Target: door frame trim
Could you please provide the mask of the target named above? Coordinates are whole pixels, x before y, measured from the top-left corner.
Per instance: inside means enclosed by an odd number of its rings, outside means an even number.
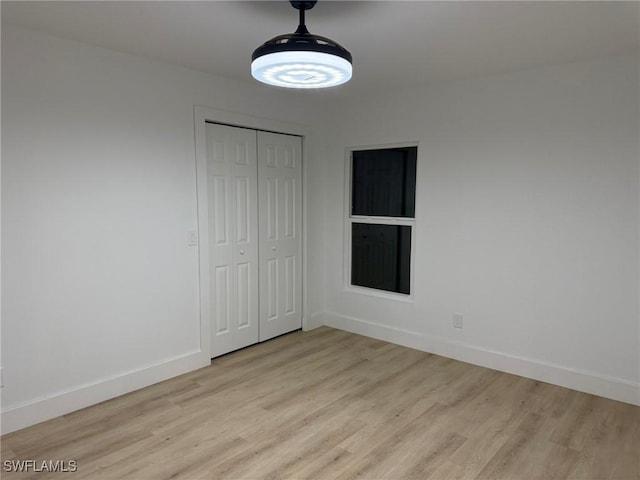
[[[307,203],[306,199],[307,185],[307,177],[305,163],[308,156],[307,148],[310,133],[308,126],[292,123],[288,123],[273,119],[253,116],[237,112],[228,111],[197,105],[194,108],[194,121],[196,174],[199,280],[200,336],[200,350],[211,358],[211,329],[210,290],[211,281],[209,271],[209,257],[210,253],[207,175],[206,138],[206,123],[211,122],[232,126],[299,136],[302,137],[302,295],[302,330],[308,330],[307,307]]]

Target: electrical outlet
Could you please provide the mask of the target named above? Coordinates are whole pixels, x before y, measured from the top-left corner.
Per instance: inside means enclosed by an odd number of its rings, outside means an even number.
[[[463,315],[458,313],[457,313],[453,315],[453,327],[456,328],[462,329],[463,327]]]

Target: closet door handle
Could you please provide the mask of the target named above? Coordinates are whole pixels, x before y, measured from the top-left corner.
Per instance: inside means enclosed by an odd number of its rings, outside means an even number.
[[[240,255],[244,255],[245,251],[244,250],[240,250]]]
[[[272,246],[272,251],[276,251],[276,247],[274,246]]]

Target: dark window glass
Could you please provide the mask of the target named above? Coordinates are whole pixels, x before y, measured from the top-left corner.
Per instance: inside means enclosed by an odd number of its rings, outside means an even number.
[[[405,147],[375,150],[352,151],[352,215],[373,216],[408,217],[415,217],[415,193],[416,171],[417,147]]]
[[[352,251],[351,284],[371,288],[406,294],[410,294],[410,264],[411,242],[411,226],[401,225],[388,225],[357,223],[352,223]]]

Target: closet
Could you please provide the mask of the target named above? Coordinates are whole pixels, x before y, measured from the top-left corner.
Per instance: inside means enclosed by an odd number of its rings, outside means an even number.
[[[302,272],[302,250],[301,167],[302,137],[208,123],[206,129],[208,208],[209,218],[211,326],[212,358],[280,335],[301,328]]]

